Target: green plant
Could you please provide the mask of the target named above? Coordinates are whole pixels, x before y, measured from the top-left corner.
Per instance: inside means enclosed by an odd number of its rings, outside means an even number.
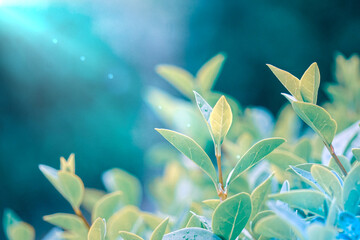
[[[156,214],[142,211],[138,208],[142,198],[141,184],[135,177],[119,169],[112,169],[104,173],[102,179],[107,192],[86,188],[81,180],[75,173],[75,159],[73,154],[68,159],[60,158],[60,171],[41,164],[40,169],[44,175],[73,208],[75,214],[59,213],[45,216],[44,220],[62,229],[57,228],[49,233],[49,239],[121,239],[130,240],[149,239],[153,240],[200,239],[226,240],[245,239],[360,239],[360,184],[360,134],[357,106],[351,102],[360,98],[360,92],[354,88],[359,82],[360,61],[356,55],[348,60],[341,56],[337,56],[337,76],[340,83],[327,88],[333,102],[326,103],[325,109],[317,105],[317,97],[320,84],[320,74],[316,63],[312,64],[300,79],[269,64],[270,69],[291,94],[282,94],[291,102],[281,110],[276,122],[268,111],[259,107],[242,108],[236,100],[212,90],[225,60],[225,55],[220,53],[208,61],[195,76],[180,68],[168,65],[157,66],[157,72],[180,91],[188,99],[176,98],[155,88],[150,88],[144,99],[164,123],[173,130],[156,129],[176,150],[164,142],[154,145],[148,152],[146,158],[150,168],[164,169],[164,175],[154,177],[148,187],[156,206]],[[12,240],[34,239],[34,231],[31,226],[23,222],[9,209],[4,214],[4,227],[7,237]],[[347,119],[339,133],[336,123],[345,117],[336,114],[335,120],[330,114],[336,113],[339,106],[341,113],[351,112],[351,119]],[[333,88],[346,88],[352,92],[346,99]],[[314,131],[299,131],[300,119]],[[83,209],[92,214],[90,219],[86,219],[82,213]]]

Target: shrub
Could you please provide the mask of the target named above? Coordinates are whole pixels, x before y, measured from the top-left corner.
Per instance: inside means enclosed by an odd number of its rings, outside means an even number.
[[[281,111],[276,122],[266,109],[255,107],[243,109],[234,98],[212,91],[225,60],[225,55],[220,53],[208,61],[194,76],[185,70],[174,66],[160,64],[156,71],[183,94],[187,100],[174,97],[156,88],[150,88],[145,97],[147,103],[165,124],[176,131],[165,129],[156,129],[174,148],[163,142],[152,147],[147,154],[147,161],[151,167],[165,169],[163,176],[154,178],[148,188],[156,206],[155,213],[145,212],[139,209],[143,191],[139,182],[135,177],[119,169],[111,169],[104,173],[102,179],[107,192],[85,188],[83,182],[75,173],[75,159],[73,153],[68,159],[60,158],[60,171],[41,164],[40,169],[44,175],[73,208],[74,214],[60,213],[44,216],[44,220],[56,226],[48,235],[46,239],[123,239],[127,240],[140,239],[158,240],[163,239],[227,239],[360,239],[360,233],[360,163],[360,131],[359,126],[360,100],[360,62],[356,55],[346,60],[341,54],[336,57],[336,71],[337,83],[328,85],[326,90],[332,102],[325,104],[325,108],[317,105],[318,90],[320,85],[320,73],[316,63],[311,64],[300,79],[281,69],[268,64],[270,69],[290,93],[282,93],[289,102]],[[14,240],[34,240],[34,229],[9,210],[4,211],[4,228],[8,238]],[[91,213],[91,222],[82,215],[83,209]],[[310,128],[300,131],[300,119]]]

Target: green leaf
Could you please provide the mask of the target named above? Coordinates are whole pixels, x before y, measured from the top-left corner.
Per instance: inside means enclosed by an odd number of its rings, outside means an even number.
[[[19,223],[9,226],[8,232],[8,236],[9,240],[31,240],[35,239],[35,232],[32,226],[24,222],[17,222]]]
[[[206,200],[202,201],[202,202],[212,209],[215,210],[216,207],[220,204],[220,200],[218,199],[210,199]]]
[[[191,211],[190,212],[192,215],[191,219],[192,217],[196,217],[199,220],[201,224],[201,228],[202,228],[212,231],[211,225],[211,221],[207,218],[204,216],[197,215],[195,212]]]
[[[294,150],[294,154],[308,161],[310,160],[312,150],[312,146],[310,140],[307,138],[303,138],[297,143]]]
[[[98,218],[103,218],[107,220],[117,211],[123,206],[124,206],[124,200],[123,194],[121,191],[117,191],[106,195],[101,198],[101,199],[97,201],[92,212],[92,221],[93,221]]]
[[[256,234],[264,236],[269,238],[284,239],[294,239],[294,235],[291,229],[285,221],[279,217],[273,214],[272,214],[259,219],[258,221],[254,226],[254,231]]]
[[[333,199],[330,205],[330,207],[327,216],[326,221],[326,225],[329,226],[336,226],[338,217],[340,212],[337,203],[338,199]],[[341,198],[340,200],[342,200]]]
[[[294,110],[300,118],[318,134],[322,139],[327,146],[331,146],[330,145],[336,133],[337,125],[335,121],[325,109],[311,103],[307,103],[295,101],[292,104]]]
[[[327,168],[317,164],[314,164],[311,169],[311,173],[314,178],[320,186],[324,189],[327,194],[333,198],[335,197],[336,199],[341,200],[341,195],[342,189],[341,184],[336,176],[328,169]]]
[[[344,174],[340,168],[336,161],[332,156],[329,162],[329,167],[333,169],[339,176],[345,177]],[[350,162],[345,156],[339,155],[338,154],[338,158],[339,160],[342,164],[347,172],[349,172],[351,170],[351,166]]]
[[[58,171],[55,169],[51,167],[44,165],[40,164],[39,167],[40,170],[49,181],[56,189],[59,192],[63,195],[62,190],[58,177]]]
[[[62,213],[55,213],[57,214],[47,215],[43,217],[44,221],[59,227],[67,231],[71,232],[76,233],[81,236],[87,236],[88,230],[88,229],[84,222],[81,218],[77,216],[72,214]]]
[[[197,83],[200,88],[202,92],[206,92],[212,89],[212,88],[216,82],[216,81],[221,70],[224,62],[226,58],[225,54],[221,53],[219,53],[208,61],[208,62],[203,65],[197,73],[196,78]]]
[[[213,110],[212,108],[207,102],[200,94],[195,91],[193,91],[194,93],[196,102],[199,109],[203,117],[210,127],[210,121],[209,123],[210,116]]]
[[[163,220],[156,228],[153,232],[150,238],[150,240],[161,240],[163,237],[165,233],[169,220],[169,218],[167,218]]]
[[[170,233],[165,235],[164,236],[162,240],[182,240],[186,239],[207,240],[221,240],[221,238],[217,236],[213,233],[210,231],[200,228],[185,228]]]
[[[97,218],[94,222],[89,230],[88,235],[88,240],[105,240],[106,231],[106,227],[105,220],[100,218]]]
[[[357,161],[360,161],[360,148],[354,148],[353,147],[352,152],[354,156]]]
[[[258,212],[252,219],[250,222],[250,225],[251,231],[255,232],[254,231],[254,227],[256,226],[257,222],[266,217],[271,215],[275,215],[275,213],[274,212],[269,210],[265,210],[265,211]]]
[[[156,67],[156,72],[171,84],[177,89],[184,95],[191,99],[193,95],[192,92],[194,88],[194,81],[193,77],[190,73],[183,69],[175,66],[169,65],[160,65]]]
[[[273,136],[282,137],[286,139],[288,140],[286,141],[292,142],[296,139],[297,139],[299,134],[301,125],[298,123],[300,123],[300,119],[298,118],[296,114],[293,110],[291,105],[290,104],[286,104],[280,112],[277,119],[274,130]]]
[[[9,227],[14,224],[21,222],[21,220],[17,215],[15,212],[10,209],[6,208],[4,211],[3,216],[3,228],[5,233],[8,234],[7,232]]]
[[[246,193],[240,193],[233,196],[220,203],[214,211],[212,218],[212,228],[214,233],[219,236],[223,238],[228,240],[232,240],[236,239],[246,225],[250,217],[251,211],[251,201],[250,196]]]
[[[319,69],[317,63],[314,63],[310,65],[310,66],[305,72],[301,78],[300,81],[300,91],[304,102],[308,102],[311,103],[316,104],[317,100],[318,91],[320,83],[320,74]]]
[[[305,240],[306,238],[306,234],[305,232],[307,225],[304,219],[297,213],[290,209],[286,204],[282,204],[278,202],[274,201],[269,201],[268,203],[268,207],[275,212],[275,214],[283,220],[291,229],[296,237],[295,236],[291,239],[298,239]]]
[[[214,144],[218,146],[218,148],[220,147],[231,126],[233,117],[231,109],[229,104],[224,96],[221,96],[220,98],[214,107],[212,112],[211,112],[209,120],[212,132],[215,140]]]
[[[260,141],[253,145],[242,157],[238,162],[232,171],[229,175],[227,179],[227,185],[230,185],[236,178],[240,176],[240,174],[257,163],[262,159],[272,152],[275,149],[285,142],[285,139],[281,138],[269,138]]]
[[[251,219],[259,212],[263,210],[264,210],[266,201],[267,201],[268,197],[267,197],[271,192],[271,182],[273,175],[272,173],[263,183],[262,183],[254,189],[254,190],[251,194],[251,200],[252,210],[250,219]]]
[[[130,232],[135,224],[138,220],[140,216],[140,214],[138,208],[130,205],[123,208],[110,217],[107,223],[107,237],[109,240],[113,240],[118,239],[119,231],[126,231]]]
[[[298,101],[302,101],[303,100],[301,95],[300,84],[300,80],[288,72],[287,72],[269,64],[266,64],[283,85]]]
[[[152,230],[156,230],[155,229],[163,220],[163,219],[156,215],[151,213],[145,212],[141,212],[141,217],[146,225]]]
[[[204,228],[201,221],[194,215],[192,215],[186,225],[186,229],[187,228],[193,227]]]
[[[114,168],[107,171],[102,175],[102,179],[105,186],[108,191],[111,192],[119,191],[123,192],[123,200],[124,204],[129,204],[139,206],[142,196],[141,182],[134,176],[118,168]]]
[[[310,212],[318,215],[323,216],[325,215],[324,206],[325,198],[324,194],[318,191],[308,190],[293,190],[288,192],[280,193],[269,195],[269,198],[282,201],[286,203],[291,207],[295,208],[299,208],[306,212]]]
[[[91,213],[97,201],[101,199],[105,194],[105,192],[101,190],[90,188],[85,188],[84,197],[82,204],[82,205],[86,210],[87,211]]]
[[[120,231],[119,233],[119,237],[120,236],[125,240],[142,240],[144,239],[139,236],[133,233],[128,232],[124,231]]]
[[[165,129],[156,129],[160,134],[176,148],[191,160],[197,164],[211,179],[217,190],[217,183],[218,181],[215,168],[211,161],[209,157],[201,147],[191,138],[177,132]]]
[[[74,209],[78,209],[82,201],[84,194],[84,186],[82,180],[76,175],[67,171],[62,170],[58,171],[55,169],[48,166],[43,165],[39,165],[39,168],[45,176],[64,198],[71,204]]]
[[[357,164],[349,173],[346,177],[344,183],[343,190],[343,194],[344,210],[349,212],[355,215],[359,212],[360,208],[359,209],[360,199],[360,164]]]
[[[212,140],[215,142],[212,130],[210,124],[210,116],[213,110],[212,108],[201,95],[194,91],[194,92],[196,103],[205,121],[211,136]]]
[[[310,240],[329,240],[336,239],[337,232],[333,227],[321,225],[319,224],[310,224],[307,230],[308,238]]]
[[[310,170],[308,171],[307,172],[308,165],[312,165],[311,166],[314,164],[301,164],[296,166],[290,166],[290,167],[302,180],[313,188],[320,191],[323,191],[322,187],[320,186],[311,174]],[[312,167],[308,168],[311,169],[311,168]]]
[[[81,205],[84,194],[85,189],[82,181],[79,177],[71,173],[67,172],[61,171],[58,172],[59,181],[64,196],[73,207],[73,208],[78,209]]]
[[[5,209],[3,215],[3,222],[4,232],[8,239],[11,240],[31,240],[35,239],[35,232],[32,226],[22,221],[17,215],[17,214],[10,209]]]

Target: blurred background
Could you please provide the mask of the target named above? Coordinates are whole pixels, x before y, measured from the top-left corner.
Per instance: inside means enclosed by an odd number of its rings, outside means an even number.
[[[101,188],[101,173],[112,167],[122,168],[144,180],[146,172],[144,152],[157,141],[163,141],[152,128],[163,126],[143,100],[144,93],[149,86],[156,86],[177,96],[181,96],[172,86],[156,74],[154,69],[157,64],[166,63],[180,66],[195,74],[202,64],[219,52],[226,52],[227,59],[215,89],[233,96],[244,106],[256,105],[266,107],[275,115],[286,100],[279,93],[285,90],[264,64],[269,63],[286,70],[299,77],[313,61],[318,62],[323,83],[333,81],[334,54],[338,51],[347,56],[360,52],[360,1],[333,0],[325,1],[318,0],[272,1],[261,0],[247,1],[234,0],[222,1],[188,0],[120,0],[34,1],[0,0],[0,186],[1,192],[0,205],[1,211],[6,207],[14,209],[23,219],[35,226],[38,239],[50,229],[50,225],[41,220],[43,215],[71,211],[70,207],[45,179],[38,169],[38,164],[46,164],[58,168],[60,155],[66,157],[75,152],[77,173],[84,181],[87,187]],[[320,94],[320,102],[326,101],[325,94]]]

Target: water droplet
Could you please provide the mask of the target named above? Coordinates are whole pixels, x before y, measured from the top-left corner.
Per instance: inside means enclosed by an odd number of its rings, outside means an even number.
[[[160,106],[159,104],[158,109],[161,110],[162,108],[161,104]]]
[[[209,110],[206,108],[204,108],[204,111],[207,112]]]
[[[190,126],[191,128],[191,124],[189,122],[186,126],[189,128]]]
[[[113,79],[114,77],[114,75],[110,73],[108,75],[108,79]]]
[[[86,57],[85,56],[81,56],[80,59],[81,61],[85,61],[86,59]]]
[[[52,41],[55,45],[56,44],[58,43],[58,40],[55,38],[53,38]]]
[[[240,155],[236,155],[236,158],[239,159],[240,159]]]

